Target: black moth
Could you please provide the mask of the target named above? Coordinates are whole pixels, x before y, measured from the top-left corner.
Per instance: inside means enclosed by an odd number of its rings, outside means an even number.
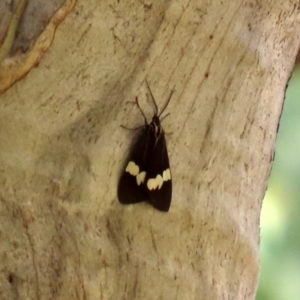
[[[146,124],[141,129],[135,144],[132,147],[126,167],[120,179],[118,187],[118,198],[121,204],[132,204],[146,201],[152,205],[158,210],[167,212],[170,208],[172,193],[172,188],[171,175],[164,131],[161,126],[160,117],[168,105],[174,91],[171,92],[167,101],[162,111],[158,114],[158,108],[152,93],[146,80],[147,86],[153,103],[155,108],[155,112],[149,125],[145,116],[139,105],[138,99],[136,96],[136,103],[144,118]]]

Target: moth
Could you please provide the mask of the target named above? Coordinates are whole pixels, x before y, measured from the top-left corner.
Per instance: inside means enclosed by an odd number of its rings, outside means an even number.
[[[171,99],[174,90],[172,90],[162,110],[158,114],[158,107],[147,81],[146,80],[147,87],[150,93],[150,97],[153,103],[155,110],[154,114],[149,125],[146,118],[142,110],[136,96],[136,103],[145,121],[145,125],[139,128],[139,133],[137,138],[131,149],[129,157],[124,171],[121,176],[118,187],[118,198],[120,203],[125,204],[133,204],[146,201],[159,210],[165,212],[169,211],[172,194],[172,181],[166,142],[164,130],[161,125],[161,121],[160,117],[167,107]]]

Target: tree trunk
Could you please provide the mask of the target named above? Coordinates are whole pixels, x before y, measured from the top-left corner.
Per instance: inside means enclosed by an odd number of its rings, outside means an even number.
[[[299,1],[212,1],[115,1],[65,1],[61,9],[55,9],[47,24],[22,54],[16,45],[0,66],[0,83],[3,92],[0,97],[0,299],[141,299],[145,300],[168,299],[255,299],[259,272],[259,216],[274,154],[274,145],[286,87],[299,49]],[[173,196],[169,213],[159,212],[146,203],[122,206],[117,199],[117,186],[136,132],[124,129],[120,125],[132,128],[143,125],[144,121],[137,107],[131,103],[137,95],[149,121],[153,113],[146,96],[145,78],[148,81],[159,107],[162,108],[171,90],[176,88],[167,111],[171,115],[163,121],[172,172]],[[16,42],[37,15],[28,13],[37,2],[29,2],[20,24]]]

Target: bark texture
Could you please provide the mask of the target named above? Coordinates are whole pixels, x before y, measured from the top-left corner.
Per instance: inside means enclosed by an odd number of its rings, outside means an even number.
[[[226,1],[144,1],[80,0],[58,28],[47,51],[36,66],[0,96],[0,299],[144,299],[183,299],[200,300],[255,299],[259,273],[259,216],[273,158],[277,128],[283,104],[285,89],[299,49],[300,17],[299,0]],[[128,102],[138,96],[149,119],[152,111],[146,100],[145,77],[149,83],[160,108],[172,89],[176,89],[168,109],[171,114],[163,123],[167,138],[173,181],[173,200],[169,213],[161,213],[144,203],[123,207],[116,198],[117,183],[135,133],[121,128],[121,124],[130,127],[142,125],[143,120],[136,106]],[[17,57],[9,57],[2,62],[1,67]],[[27,51],[39,51],[33,47]]]

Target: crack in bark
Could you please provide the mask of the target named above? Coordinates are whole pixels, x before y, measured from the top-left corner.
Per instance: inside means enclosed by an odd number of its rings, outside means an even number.
[[[23,221],[23,225],[25,229],[26,235],[28,239],[29,244],[31,249],[32,255],[32,262],[34,270],[36,282],[36,293],[37,299],[40,299],[40,293],[39,280],[38,269],[36,261],[36,254],[34,248],[34,244],[29,232],[28,225],[29,225],[26,216],[24,216],[24,213],[22,209],[21,210],[21,216]]]

